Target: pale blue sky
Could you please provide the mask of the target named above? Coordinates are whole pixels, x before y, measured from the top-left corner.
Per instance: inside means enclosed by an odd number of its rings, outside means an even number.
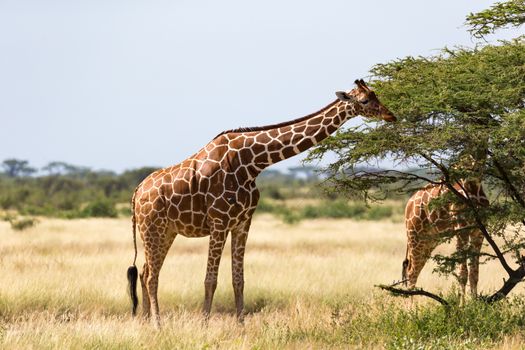
[[[242,1],[217,1],[45,0],[0,0],[0,160],[13,157],[29,160],[32,165],[40,167],[51,161],[65,161],[73,164],[118,171],[147,165],[168,166],[179,162],[196,151],[222,130],[242,126],[265,125],[299,117],[317,110],[332,101],[336,90],[349,89],[356,78],[366,77],[368,69],[374,64],[409,55],[430,55],[446,45],[475,45],[463,26],[466,13],[488,7],[493,1],[452,0],[436,1]],[[276,165],[281,169],[299,164],[302,157],[298,156]],[[518,29],[499,33],[488,40],[517,36]]]

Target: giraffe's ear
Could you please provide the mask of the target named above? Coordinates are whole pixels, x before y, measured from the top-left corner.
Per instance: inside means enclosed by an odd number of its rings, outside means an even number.
[[[355,97],[352,96],[347,94],[346,92],[342,91],[337,91],[336,94],[337,98],[341,101],[346,102],[354,102],[356,101]]]

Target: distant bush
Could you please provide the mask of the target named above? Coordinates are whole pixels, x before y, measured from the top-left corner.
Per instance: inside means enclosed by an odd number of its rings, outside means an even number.
[[[16,231],[21,231],[31,227],[35,226],[38,221],[36,218],[28,217],[18,217],[17,215],[9,213],[10,214],[4,214],[1,219],[10,223],[12,229]]]
[[[20,218],[10,221],[11,226],[13,230],[17,231],[21,231],[31,227],[35,226],[37,222],[37,219],[28,217],[23,217],[25,218]]]
[[[352,203],[345,200],[337,200],[335,201],[327,201],[315,206],[309,205],[301,209],[301,216],[305,218],[319,218],[323,217],[328,218],[350,218],[358,220],[378,220],[391,217],[394,213],[393,207],[387,205],[377,206],[379,205],[368,207],[362,203]]]
[[[393,205],[376,205],[368,207],[365,204],[357,202],[355,203],[344,200],[324,201],[316,205],[308,205],[302,208],[294,209],[286,207],[284,204],[277,202],[271,202],[261,198],[257,208],[257,213],[271,213],[277,215],[286,223],[293,224],[305,219],[326,218],[336,218],[334,219],[350,218],[356,220],[379,220],[389,218],[395,215],[396,209]]]
[[[326,201],[316,206],[306,206],[302,211],[302,216],[306,218],[316,218],[320,217],[337,218],[357,218],[361,216],[367,209],[365,205],[360,203],[350,204],[344,200],[337,200],[335,201]]]
[[[0,208],[6,209],[15,207],[16,203],[16,199],[12,196],[8,194],[3,194],[1,195],[0,196]]]
[[[106,217],[115,218],[118,214],[114,204],[110,201],[105,199],[99,199],[94,201],[87,204],[85,208],[81,212],[81,217]]]
[[[275,204],[274,204],[264,198],[261,198],[258,203],[256,211],[258,213],[274,213],[283,205]]]
[[[281,188],[275,185],[269,185],[267,186],[262,188],[261,191],[262,196],[271,198],[272,199],[277,200],[281,200],[285,198],[281,192]]]
[[[120,206],[116,207],[117,212],[118,216],[123,217],[129,217],[131,214],[131,210],[130,206],[123,205],[125,206]]]
[[[297,223],[303,219],[302,213],[299,211],[289,209],[289,208],[284,207],[280,210],[279,214],[284,222],[288,224],[293,224]]]
[[[394,214],[394,207],[393,207],[389,205],[384,205],[380,206],[373,206],[368,209],[366,216],[366,220],[380,220],[386,218],[392,217]]]
[[[0,218],[2,221],[11,222],[11,221],[16,219],[17,217],[17,215],[15,213],[11,212],[5,212],[0,215]]]

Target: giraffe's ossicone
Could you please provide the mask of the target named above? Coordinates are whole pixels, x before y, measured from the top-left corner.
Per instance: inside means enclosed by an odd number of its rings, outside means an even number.
[[[360,79],[356,88],[345,92],[336,92],[338,99],[319,111],[301,118],[278,124],[260,127],[235,129],[222,132],[199,151],[179,164],[156,171],[148,176],[135,190],[132,201],[133,221],[133,234],[135,245],[135,259],[128,272],[134,315],[138,302],[135,288],[137,279],[135,231],[137,227],[144,244],[145,262],[140,278],[142,288],[144,317],[149,318],[152,314],[156,327],[161,326],[157,296],[159,274],[166,255],[176,236],[197,237],[210,236],[205,286],[204,315],[209,316],[214,292],[216,288],[218,268],[227,235],[232,234],[232,264],[233,286],[238,320],[243,321],[244,252],[252,216],[256,208],[259,196],[255,181],[258,174],[268,166],[304,151],[326,138],[352,117],[358,115],[395,122],[395,116],[379,102],[376,96]]]
[[[459,258],[459,270],[457,275],[460,286],[461,299],[464,301],[465,290],[468,279],[472,296],[477,296],[477,287],[479,276],[479,255],[484,237],[474,221],[465,214],[466,205],[449,202],[442,206],[432,206],[430,201],[451,193],[445,184],[430,184],[418,191],[408,200],[405,210],[405,219],[407,238],[406,256],[402,266],[402,280],[411,289],[415,287],[418,277],[434,249],[447,237],[455,234],[457,241],[456,247]],[[461,180],[453,186],[456,191],[477,206],[486,207],[489,203],[479,179]],[[470,262],[467,268],[467,258]]]

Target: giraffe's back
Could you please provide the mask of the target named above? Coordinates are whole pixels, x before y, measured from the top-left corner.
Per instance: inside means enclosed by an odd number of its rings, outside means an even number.
[[[143,232],[153,225],[171,232],[191,237],[200,237],[209,235],[209,230],[206,218],[206,193],[209,184],[205,181],[200,181],[196,175],[195,165],[199,165],[195,161],[187,160],[179,164],[156,171],[146,177],[137,188],[135,196],[135,213],[140,231]]]
[[[460,214],[464,207],[463,205],[450,203],[438,207],[434,207],[430,204],[433,199],[450,194],[450,190],[444,185],[430,184],[415,193],[408,201],[405,210],[405,217],[407,230],[422,234],[435,235],[443,234],[451,231],[451,222],[455,222],[464,226],[470,226],[470,223],[462,219]],[[483,190],[482,186],[461,186],[459,183],[454,185],[454,189],[464,196],[468,195],[481,205],[485,206],[488,205],[488,200]]]
[[[222,229],[230,230],[247,221],[253,213],[259,197],[254,180],[249,178],[249,169],[245,166],[241,166],[241,158],[242,152],[232,147],[227,136],[223,135],[215,139],[191,157],[176,165],[156,171],[148,176],[137,188],[135,198],[135,212],[137,216],[137,223],[142,232],[152,225],[160,227],[164,226],[175,233],[190,237],[202,237],[210,234],[210,225],[222,225]]]
[[[412,195],[408,201],[405,210],[405,219],[407,231],[412,234],[425,235],[430,238],[446,231],[449,229],[450,218],[448,205],[445,207],[431,208],[431,201],[435,198],[442,196],[448,191],[443,185],[430,185],[426,186]]]

